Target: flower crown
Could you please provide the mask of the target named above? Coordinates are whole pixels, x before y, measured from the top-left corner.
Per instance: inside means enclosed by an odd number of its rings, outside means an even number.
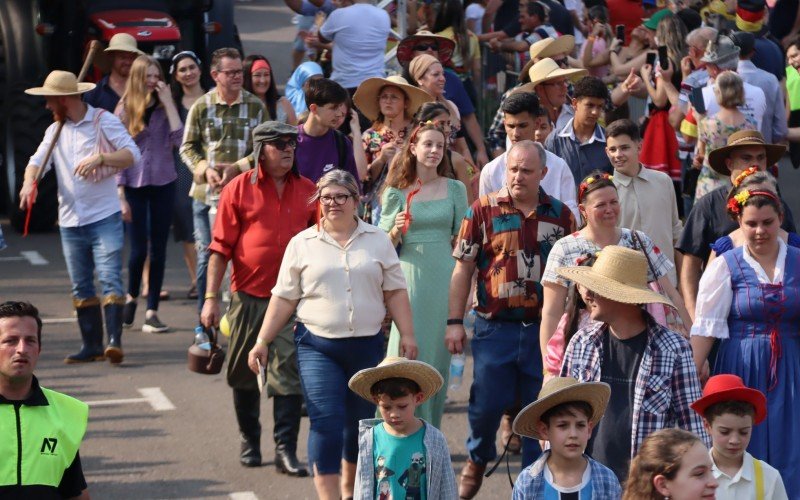
[[[755,166],[751,166],[746,169],[742,172],[734,179],[733,184],[734,187],[739,187],[744,180],[746,178],[758,172],[758,168]]]
[[[597,174],[591,175],[587,177],[580,183],[578,193],[578,202],[582,203],[585,192],[589,187],[592,184],[597,181],[604,180],[613,181],[613,176],[607,173]]]
[[[727,207],[728,211],[736,215],[740,215],[743,208],[751,197],[760,195],[770,198],[780,204],[779,200],[775,194],[769,191],[759,190],[754,190],[752,191],[745,189],[736,194],[728,200]]]

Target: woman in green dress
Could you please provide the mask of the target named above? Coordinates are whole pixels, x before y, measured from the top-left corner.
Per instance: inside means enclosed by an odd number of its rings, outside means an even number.
[[[448,295],[450,278],[455,262],[452,256],[452,240],[457,233],[468,206],[465,186],[461,181],[455,180],[446,150],[445,132],[431,122],[424,122],[412,133],[408,143],[394,160],[389,171],[382,197],[382,212],[379,226],[390,234],[394,243],[401,245],[398,251],[402,269],[406,278],[419,350],[418,359],[434,366],[447,381],[449,372],[450,354],[444,345],[444,339],[448,309]],[[440,427],[447,391],[440,391],[417,409],[417,415],[436,427]],[[398,355],[399,333],[393,324],[390,336],[387,355]]]

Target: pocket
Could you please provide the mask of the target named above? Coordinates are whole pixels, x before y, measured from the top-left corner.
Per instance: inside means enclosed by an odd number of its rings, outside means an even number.
[[[294,338],[295,346],[299,346],[308,335],[309,333],[308,329],[301,323],[295,323]]]
[[[218,142],[222,137],[222,119],[218,118],[205,118],[200,120],[200,125],[204,139],[209,143]]]
[[[496,322],[492,321],[488,321],[482,318],[477,317],[475,323],[475,327],[473,337],[474,340],[485,340],[491,338],[496,332],[500,327]]]
[[[642,408],[646,412],[654,414],[661,414],[666,413],[670,406],[671,402],[671,393],[669,381],[666,377],[660,376],[649,377],[645,390]]]

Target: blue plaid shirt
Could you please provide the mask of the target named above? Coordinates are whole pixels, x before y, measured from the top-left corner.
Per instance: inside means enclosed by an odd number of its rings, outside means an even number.
[[[657,430],[677,426],[698,435],[708,447],[712,443],[703,427],[701,418],[689,405],[701,397],[701,389],[689,342],[677,333],[671,331],[658,324],[649,314],[643,311],[647,324],[647,343],[635,381],[632,417],[631,454],[635,455],[644,439]],[[609,325],[598,323],[578,331],[569,343],[565,353],[561,376],[572,376],[581,382],[600,381],[603,356],[603,335]]]
[[[550,454],[548,449],[532,464],[524,469],[517,479],[513,489],[513,500],[530,500],[543,498],[545,485],[544,472],[544,466]],[[610,469],[585,455],[591,469],[592,500],[620,500],[622,493],[621,486],[615,474]]]

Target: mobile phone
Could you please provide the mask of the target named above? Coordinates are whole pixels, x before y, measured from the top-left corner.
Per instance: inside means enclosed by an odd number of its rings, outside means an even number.
[[[621,24],[619,24],[615,26],[616,32],[616,37],[620,42],[620,43],[624,45],[625,41],[625,25]]]
[[[693,87],[691,93],[689,97],[690,102],[697,113],[702,115],[706,113],[706,110],[703,96],[702,87]]]
[[[661,69],[663,70],[667,70],[669,66],[669,58],[666,46],[658,46],[658,57]]]
[[[655,64],[656,57],[656,53],[654,52],[648,52],[646,55],[646,64],[652,66]]]

